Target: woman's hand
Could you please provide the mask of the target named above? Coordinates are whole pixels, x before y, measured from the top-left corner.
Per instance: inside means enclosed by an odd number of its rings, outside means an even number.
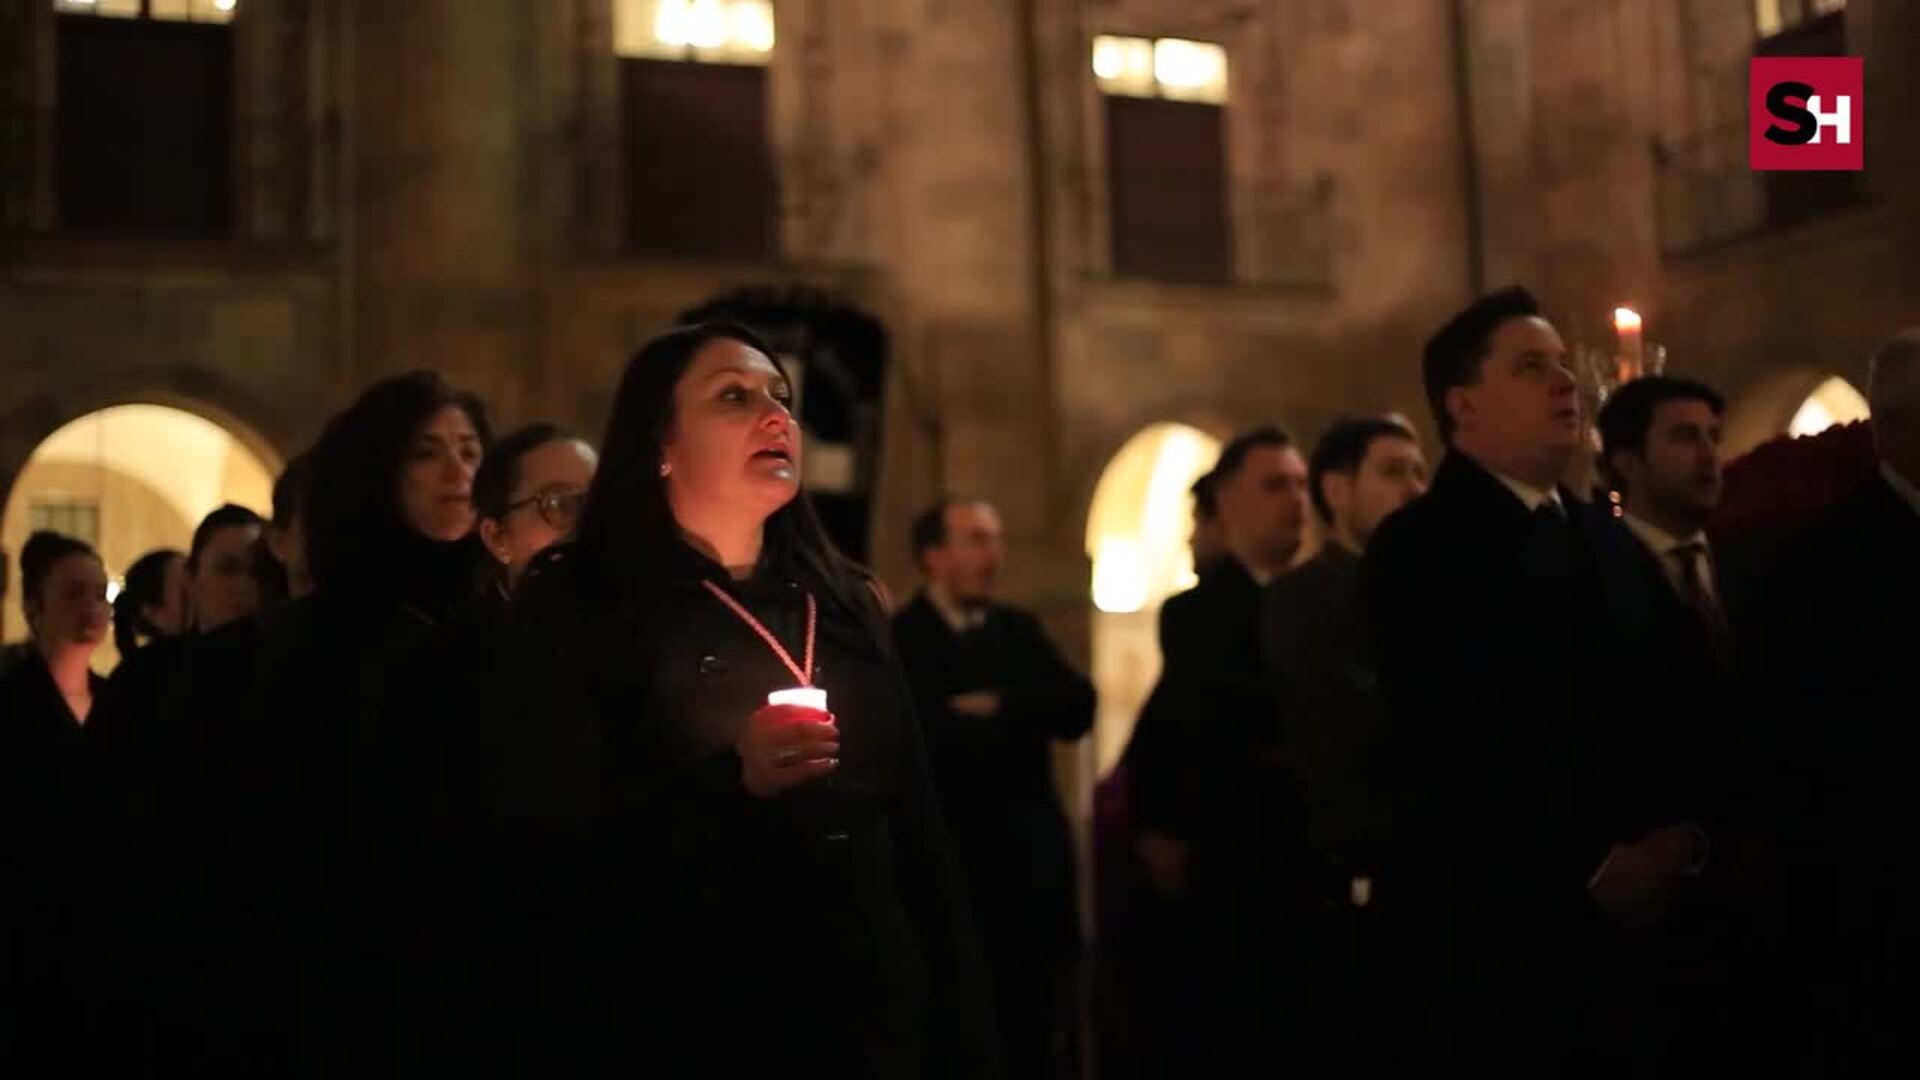
[[[839,734],[832,715],[793,705],[766,705],[754,712],[734,746],[742,762],[742,778],[745,789],[755,797],[768,798],[831,772],[839,766]]]

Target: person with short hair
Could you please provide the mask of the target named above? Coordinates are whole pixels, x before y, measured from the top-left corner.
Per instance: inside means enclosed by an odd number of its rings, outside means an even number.
[[[1361,596],[1383,699],[1381,746],[1389,814],[1380,885],[1402,999],[1393,1012],[1406,1023],[1404,1053],[1421,1065],[1540,1071],[1622,1053],[1636,1042],[1612,1029],[1611,965],[1620,928],[1655,922],[1678,881],[1706,858],[1700,832],[1647,806],[1640,768],[1647,755],[1631,672],[1609,661],[1632,630],[1611,620],[1598,548],[1611,521],[1573,497],[1559,482],[1581,448],[1583,429],[1567,347],[1529,292],[1511,287],[1477,298],[1429,338],[1422,363],[1427,395],[1447,450],[1428,492],[1379,526],[1361,564]]]
[[[1002,1065],[1006,1077],[1061,1077],[1071,1072],[1079,1025],[1072,982],[1080,944],[1073,841],[1053,782],[1053,750],[1084,737],[1094,725],[1095,695],[1091,683],[1064,660],[1035,615],[997,599],[1005,549],[999,513],[989,502],[948,497],[918,515],[911,530],[914,555],[925,585],[893,619],[893,633],[927,736],[932,769],[970,897],[996,1001]]]

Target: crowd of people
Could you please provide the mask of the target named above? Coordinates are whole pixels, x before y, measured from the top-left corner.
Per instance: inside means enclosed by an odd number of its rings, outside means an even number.
[[[1597,419],[1607,497],[1562,486],[1586,433],[1562,340],[1523,290],[1482,296],[1431,338],[1422,369],[1445,456],[1431,475],[1409,419],[1396,414],[1336,422],[1308,453],[1273,426],[1237,436],[1195,489],[1197,586],[1162,607],[1163,673],[1102,805],[1125,807],[1100,841],[1097,948],[1084,949],[1073,836],[1055,791],[1051,751],[1092,729],[1096,694],[1031,614],[998,599],[1005,539],[991,503],[944,498],[912,524],[922,588],[903,604],[834,547],[800,488],[804,445],[781,360],[748,328],[699,322],[652,339],[628,362],[599,445],[549,423],[494,437],[484,404],[426,371],[381,380],[336,416],[275,483],[271,519],[228,505],[202,521],[187,550],[144,555],[109,606],[106,566],[82,540],[37,532],[20,552],[20,595],[32,634],[0,672],[0,1068],[143,1076],[748,1075],[1036,1077],[1266,1074],[1397,1075],[1448,1064],[1548,1075],[1785,1066],[1836,1070],[1895,1046],[1901,887],[1899,661],[1913,655],[1920,602],[1920,335],[1899,336],[1874,356],[1871,395],[1880,468],[1758,560],[1729,560],[1711,531],[1722,486],[1720,395],[1684,378],[1650,377],[1619,387]],[[123,659],[107,680],[91,664],[110,631]]]

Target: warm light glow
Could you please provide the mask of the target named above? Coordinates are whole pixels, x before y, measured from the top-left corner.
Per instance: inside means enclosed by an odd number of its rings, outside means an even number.
[[[230,12],[235,8],[236,0],[214,0],[214,5],[216,9],[225,12]]]
[[[1199,87],[1222,77],[1225,64],[1224,51],[1218,46],[1180,39],[1160,39],[1154,46],[1154,69],[1156,80],[1164,87],[1185,89]]]
[[[774,10],[771,0],[613,0],[614,46],[617,56],[765,65],[776,41]]]
[[[691,4],[685,0],[661,0],[655,17],[653,32],[656,40],[664,44],[682,46],[690,43],[692,31],[692,15]]]
[[[1227,60],[1225,51],[1220,45],[1183,39],[1153,39],[1106,35],[1094,38],[1091,64],[1099,87],[1105,93],[1219,104],[1227,99]]]
[[[1194,585],[1190,546],[1191,483],[1217,460],[1220,444],[1205,433],[1182,424],[1160,423],[1140,431],[1113,456],[1097,483],[1085,530],[1085,551],[1091,561],[1090,597],[1096,610],[1092,625],[1092,674],[1100,701],[1093,750],[1097,773],[1102,776],[1114,767],[1129,740],[1134,720],[1161,671],[1155,613],[1165,598]]]
[[[1846,424],[1868,419],[1870,415],[1869,402],[1849,383],[1841,377],[1832,377],[1822,384],[1807,398],[1788,425],[1788,433],[1795,438],[1818,434],[1837,424]]]
[[[729,22],[726,9],[721,0],[692,0],[686,39],[687,43],[698,49],[714,49],[725,45],[729,39]]]
[[[1642,327],[1642,318],[1637,312],[1630,308],[1624,307],[1616,307],[1613,314],[1614,322],[1617,331],[1623,334],[1638,333]]]
[[[769,694],[767,700],[768,705],[789,705],[824,713],[828,711],[827,691],[817,687],[798,687],[773,691]]]
[[[1156,95],[1153,71],[1153,43],[1150,39],[1104,35],[1094,38],[1092,64],[1097,83],[1104,92],[1128,96],[1152,97]]]
[[[775,43],[775,24],[771,3],[749,1],[734,3],[731,14],[733,41],[757,52],[771,52]]]
[[[1130,613],[1139,611],[1147,605],[1148,593],[1145,556],[1138,541],[1127,538],[1110,536],[1102,538],[1094,561],[1092,600],[1098,610],[1109,613]]]

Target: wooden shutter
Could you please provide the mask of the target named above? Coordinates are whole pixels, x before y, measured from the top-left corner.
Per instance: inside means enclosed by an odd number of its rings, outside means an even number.
[[[760,67],[623,58],[629,249],[650,255],[764,258],[775,253],[776,190],[768,136],[766,68]]]
[[[231,228],[233,175],[232,35],[228,26],[78,16],[57,19],[58,112],[55,154],[59,221],[64,228],[177,233],[225,233]]]
[[[1224,109],[1215,105],[1113,95],[1105,97],[1113,271],[1120,276],[1218,284],[1229,279],[1232,265],[1228,218]]]

